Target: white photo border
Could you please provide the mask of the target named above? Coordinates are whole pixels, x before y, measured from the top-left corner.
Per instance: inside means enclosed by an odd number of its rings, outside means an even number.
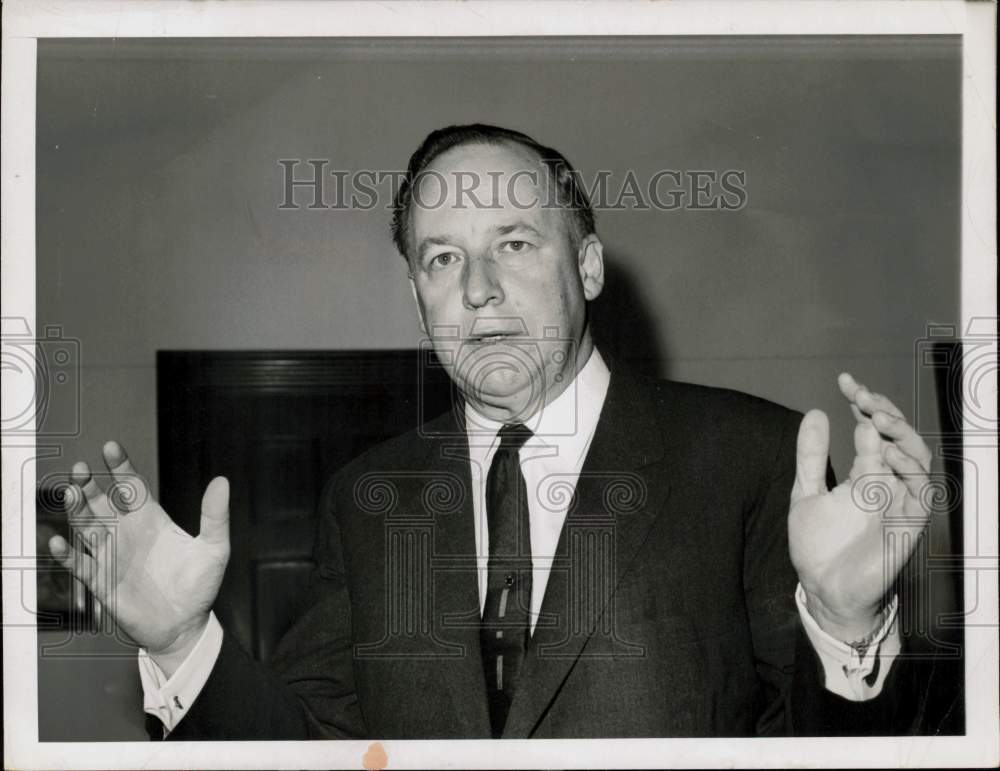
[[[961,325],[964,332],[975,318],[996,341],[996,3],[963,1],[781,2],[595,2],[260,2],[97,1],[93,2],[8,0],[3,6],[2,91],[2,218],[0,224],[3,316],[24,318],[35,329],[35,111],[37,39],[41,37],[426,37],[522,35],[959,35],[963,36]],[[962,737],[817,738],[465,741],[383,741],[390,768],[460,768],[756,767],[995,766],[1000,760],[1000,720],[998,712],[997,518],[981,515],[977,528],[965,527],[965,614],[977,618],[966,630],[966,735]],[[35,487],[35,440],[28,435],[22,442],[3,437],[3,597],[5,768],[304,768],[361,767],[370,741],[249,742],[38,742],[37,635],[31,609],[36,603],[33,511],[21,511],[22,491]],[[997,512],[997,449],[995,437],[966,438],[965,457],[994,476],[980,475],[979,513]],[[3,372],[3,400],[25,405],[33,399],[32,371],[16,376]],[[963,393],[996,394],[996,369],[986,385],[963,383]],[[980,418],[996,420],[996,400],[976,407]]]

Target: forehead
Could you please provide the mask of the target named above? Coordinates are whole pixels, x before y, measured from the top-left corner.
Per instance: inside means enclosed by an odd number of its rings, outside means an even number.
[[[411,215],[411,227],[415,239],[441,232],[460,231],[467,234],[489,230],[515,220],[522,220],[541,230],[561,227],[561,213],[550,199],[550,173],[540,158],[530,150],[511,143],[493,145],[471,144],[450,149],[434,160],[424,171],[415,187]]]

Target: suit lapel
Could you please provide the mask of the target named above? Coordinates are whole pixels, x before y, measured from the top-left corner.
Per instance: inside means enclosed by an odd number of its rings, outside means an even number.
[[[460,709],[447,716],[447,720],[459,723],[462,730],[454,733],[469,738],[488,738],[490,734],[487,694],[480,650],[479,625],[480,621],[472,488],[467,441],[460,400],[453,409],[427,425],[429,454],[424,468],[441,470],[443,479],[462,479],[461,503],[453,512],[436,516],[433,544],[433,573],[441,577],[434,582],[433,625],[435,636],[453,646],[459,646],[460,653],[445,669],[445,686]],[[426,694],[419,695],[415,709],[426,709]]]
[[[583,648],[593,638],[593,655],[610,655],[613,646],[625,644],[614,640],[613,615],[614,590],[637,554],[670,490],[661,462],[664,450],[647,387],[618,369],[612,375],[608,394],[563,526],[536,628],[532,637],[504,733],[505,738],[529,738],[579,656],[589,655]]]

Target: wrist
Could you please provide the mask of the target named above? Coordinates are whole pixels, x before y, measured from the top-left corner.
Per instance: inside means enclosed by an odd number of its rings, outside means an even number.
[[[832,609],[816,595],[806,590],[806,606],[809,613],[823,631],[853,648],[863,655],[881,628],[885,617],[884,606],[878,605],[868,608],[845,611]]]
[[[172,676],[188,657],[197,645],[203,634],[208,623],[210,617],[206,614],[189,627],[179,633],[175,640],[166,647],[158,650],[147,650],[147,654],[165,674],[168,679]]]

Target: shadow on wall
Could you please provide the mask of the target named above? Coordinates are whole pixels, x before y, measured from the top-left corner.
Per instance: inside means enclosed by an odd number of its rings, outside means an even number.
[[[601,294],[591,306],[591,322],[596,344],[605,356],[620,360],[639,373],[654,378],[667,378],[671,376],[669,363],[671,355],[668,343],[661,335],[664,325],[656,320],[666,312],[662,309],[651,311],[647,306],[635,275],[626,266],[637,263],[616,250],[605,250],[605,283]]]

